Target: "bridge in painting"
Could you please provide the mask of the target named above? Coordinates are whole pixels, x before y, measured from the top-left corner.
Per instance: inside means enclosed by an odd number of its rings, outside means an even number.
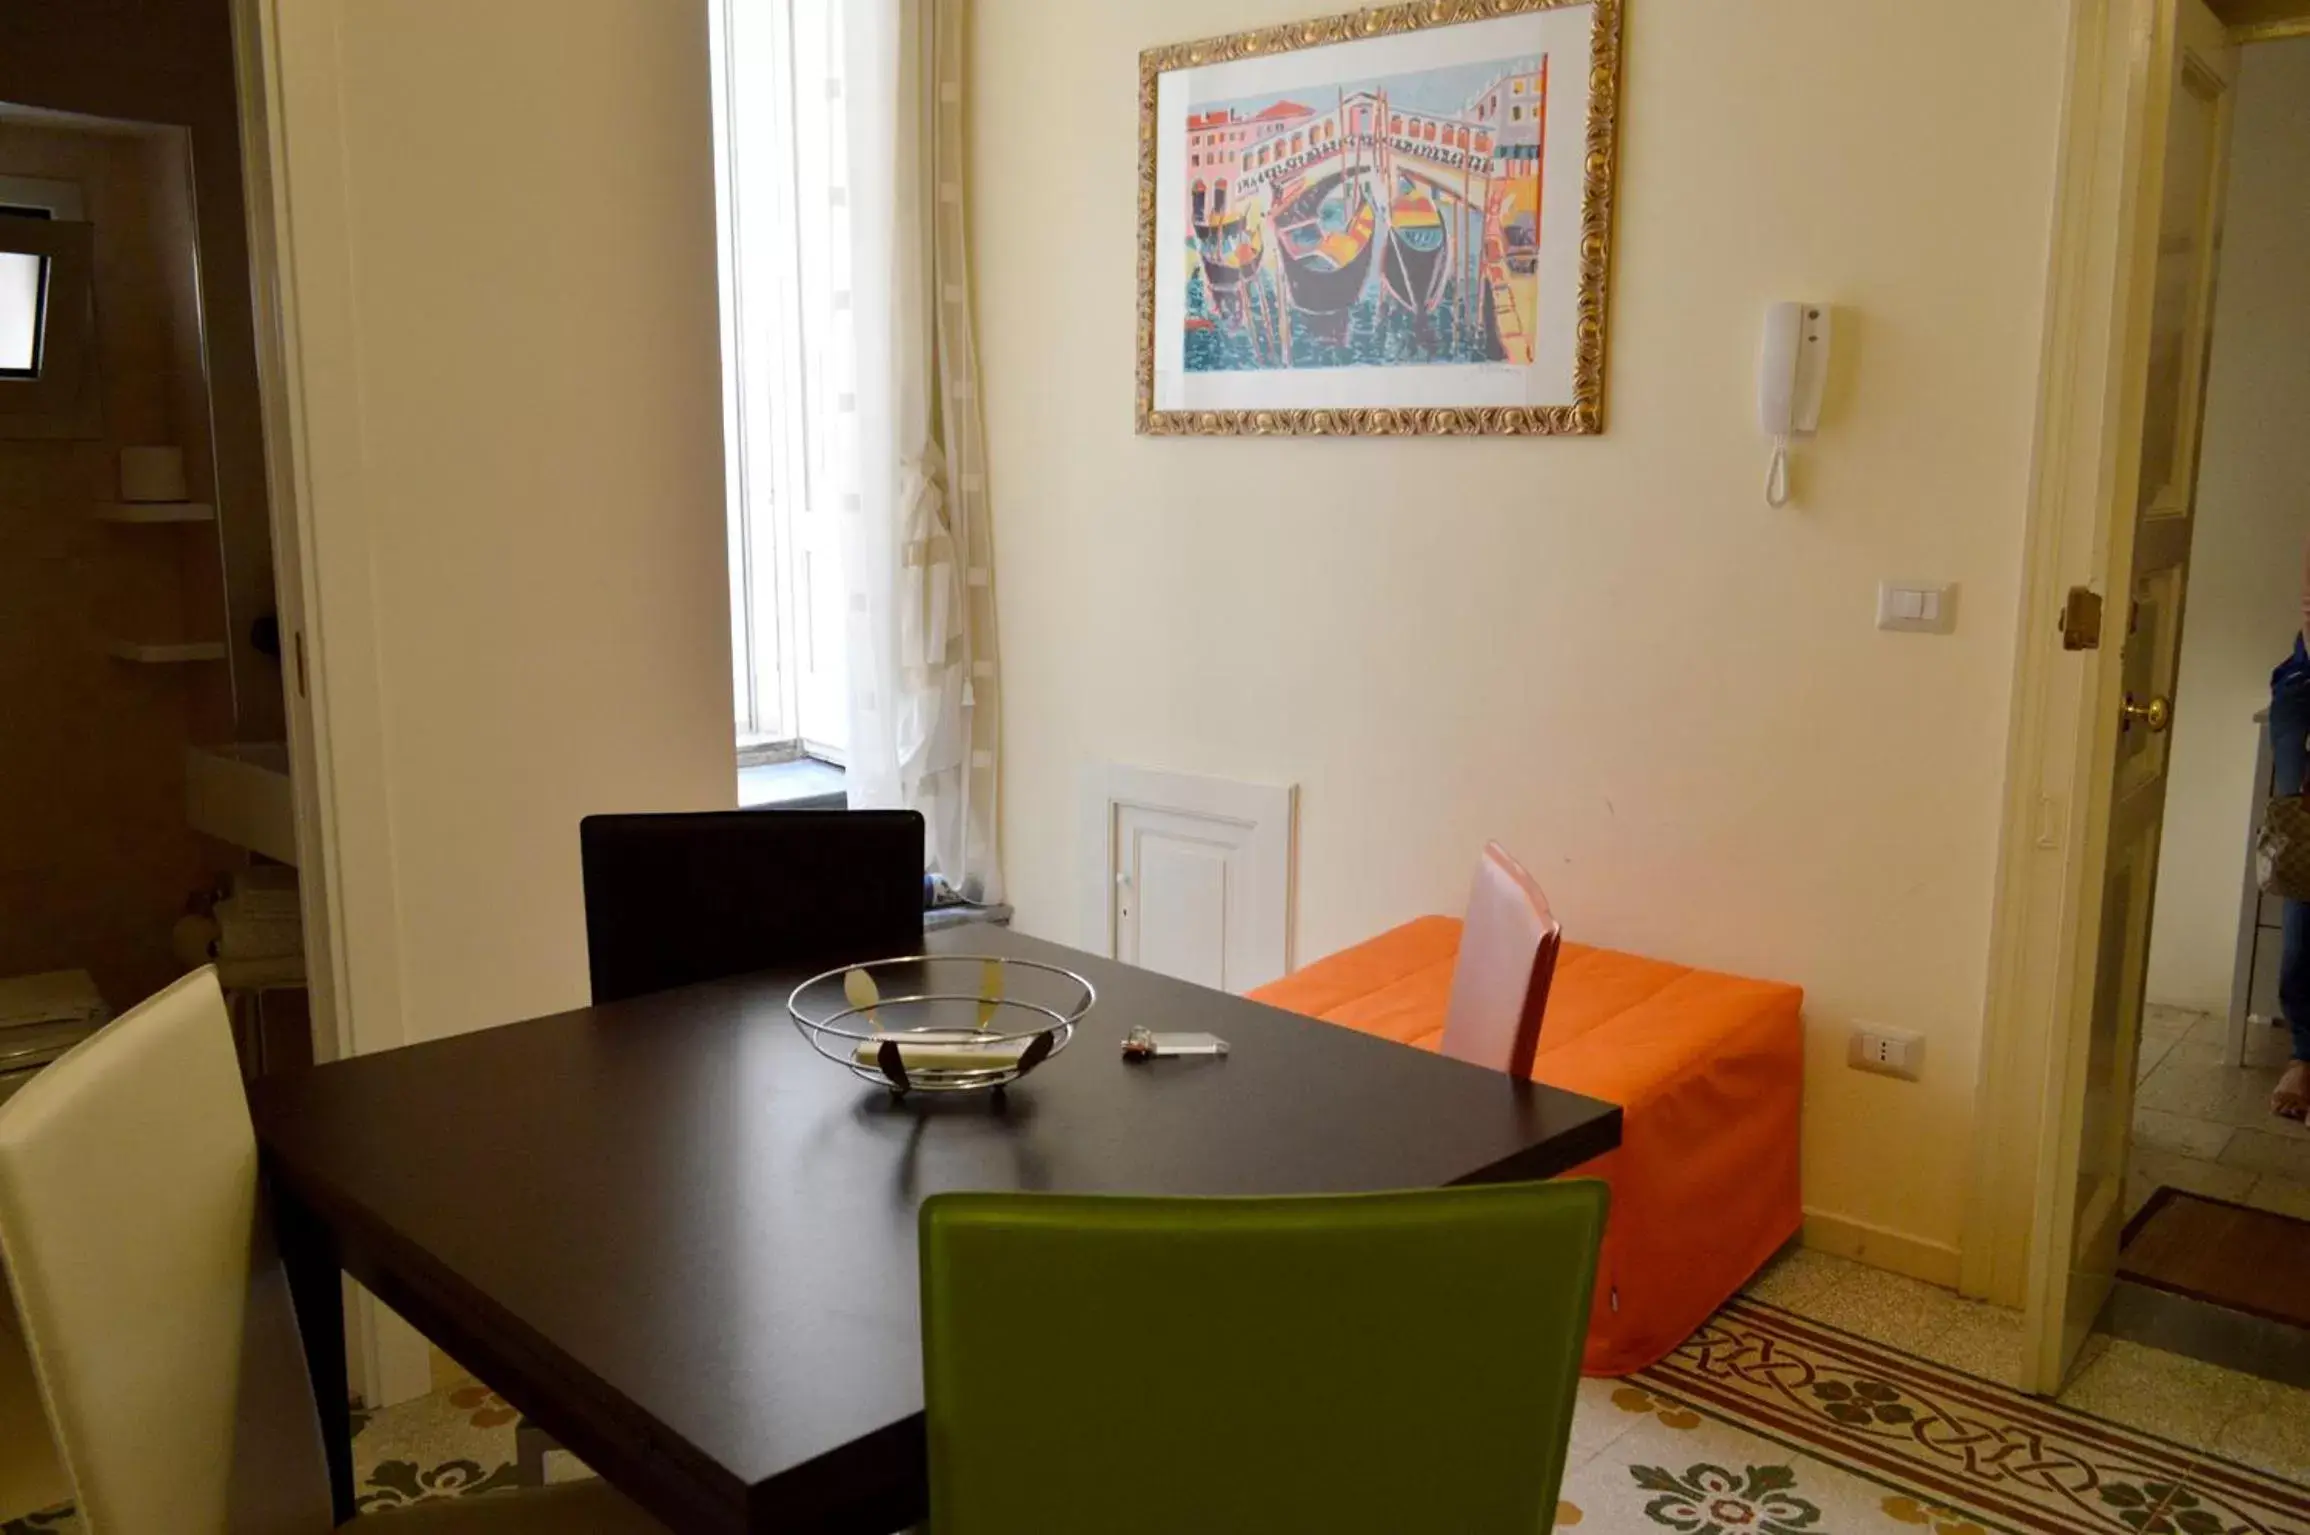
[[[1537,247],[1539,164],[1544,149],[1547,60],[1534,68],[1500,75],[1455,113],[1443,114],[1406,108],[1378,90],[1340,94],[1326,110],[1287,97],[1246,118],[1225,110],[1189,115],[1187,184],[1189,227],[1201,230],[1233,213],[1265,219],[1304,188],[1359,175],[1384,208],[1404,178],[1428,194],[1454,232],[1456,262],[1465,277],[1489,287],[1505,340],[1522,338],[1525,323],[1511,276],[1532,271]]]

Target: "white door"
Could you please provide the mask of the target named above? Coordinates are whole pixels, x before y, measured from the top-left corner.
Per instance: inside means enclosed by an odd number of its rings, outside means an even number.
[[[2158,210],[2155,252],[2146,271],[2149,353],[2143,400],[2139,485],[2122,578],[2110,580],[2100,659],[2113,732],[2098,940],[2079,962],[2091,966],[2091,1003],[2065,1037],[2070,1068],[2059,1109],[2061,1164],[2050,1190],[2051,1238],[2032,1276],[2033,1378],[2050,1391],[2068,1374],[2112,1287],[2118,1254],[2152,908],[2171,746],[2170,725],[2180,647],[2226,154],[2234,53],[2219,22],[2200,0],[2167,0],[2155,46],[2150,127],[2164,145],[2144,189]]]
[[[1217,989],[1240,993],[1278,978],[1287,971],[1293,790],[1117,767],[1100,767],[1085,775],[1083,806],[1083,939],[1086,947],[1131,964]]]
[[[1209,987],[1228,990],[1230,884],[1241,901],[1245,879],[1246,828],[1238,824],[1140,806],[1124,806],[1116,811],[1117,872],[1115,902],[1116,957],[1126,962]],[[1236,966],[1241,970],[1244,958],[1238,948]]]

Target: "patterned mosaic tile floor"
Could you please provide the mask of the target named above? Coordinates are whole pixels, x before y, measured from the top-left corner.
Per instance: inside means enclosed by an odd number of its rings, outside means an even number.
[[[1991,1535],[2310,1535],[2310,1395],[2123,1343],[2104,1345],[2058,1405],[2007,1389],[2019,1352],[2018,1318],[1916,1282],[1807,1252],[1785,1256],[1671,1359],[1628,1380],[1583,1382],[1556,1526],[1586,1535]],[[515,1484],[514,1412],[485,1388],[451,1371],[432,1395],[370,1416],[355,1441],[365,1511]],[[80,1535],[69,1514],[0,1526],[0,1535]],[[585,1472],[559,1455],[546,1466],[549,1480]]]
[[[2310,1490],[2292,1479],[2069,1407],[2033,1400],[2000,1384],[1859,1338],[1764,1302],[1735,1301],[1673,1356],[1609,1393],[1614,1406],[1641,1421],[1584,1464],[1566,1494],[1576,1504],[1584,1490],[1605,1500],[1611,1528],[1642,1529],[1625,1477],[1644,1493],[1643,1520],[1688,1535],[1753,1527],[1773,1535],[1805,1530],[1933,1526],[1937,1535],[1970,1535],[1977,1530],[2173,1535],[2310,1531]]]

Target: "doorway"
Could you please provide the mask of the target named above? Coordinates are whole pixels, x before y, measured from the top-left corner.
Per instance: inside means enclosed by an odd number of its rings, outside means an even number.
[[[2183,1040],[2206,1038],[2193,1011],[2149,1006],[2171,783],[2192,779],[2173,724],[2219,713],[2184,697],[2184,614],[2200,512],[2202,427],[2241,50],[2308,27],[2310,4],[2229,4],[2222,16],[2200,0],[2102,0],[2076,12],[2028,559],[2029,613],[2019,664],[1973,1203],[1966,1248],[1966,1289],[2026,1304],[2024,1384],[2049,1394],[2061,1388],[2093,1333],[2110,1325],[2126,1240],[2163,1185],[2154,1146],[2136,1155],[2137,1082],[2145,1117],[2171,1140],[2186,1131],[2147,1112],[2179,1113]],[[2209,1116],[2188,1131],[2216,1166],[2238,1129]],[[2243,817],[2233,823],[2227,913],[2241,911]],[[2166,891],[2168,913],[2202,914],[2203,894]],[[2300,570],[2302,528],[2276,562]]]
[[[282,674],[267,625],[272,540],[259,476],[253,380],[218,367],[220,293],[248,283],[213,236],[240,216],[232,194],[196,176],[194,135],[186,126],[0,101],[0,688],[8,700],[0,769],[0,1100],[10,1097],[106,1022],[195,967],[214,964],[229,1000],[245,1075],[310,1063],[312,1051],[287,765],[279,741]],[[0,1521],[32,1515],[69,1499],[11,1305],[0,1299]]]
[[[2310,405],[2310,286],[2310,214],[2299,193],[2310,174],[2310,35],[2241,48],[2232,103],[2223,243],[2213,314],[2189,581],[2190,613],[2177,668],[2164,825],[2159,850],[2116,1287],[2105,1325],[2119,1334],[2310,1385],[2310,1129],[2272,1112],[2273,1095],[2295,1054],[2310,1051],[2284,1024],[2278,986],[2284,947],[2282,903],[2258,890],[2252,837],[2277,776],[2269,726],[2273,673],[2302,631],[2310,455],[2295,424]],[[2302,710],[2281,710],[2280,735]]]
[[[7,749],[0,757],[0,1026],[47,1028],[60,1045],[75,1024],[126,1010],[194,965],[217,962],[239,1005],[240,1043],[249,1072],[311,1060],[295,850],[280,732],[282,675],[270,598],[271,540],[265,500],[245,461],[256,430],[254,393],[215,365],[214,307],[203,284],[230,285],[229,260],[205,248],[222,211],[202,207],[190,132],[182,126],[0,102],[0,549],[0,669],[11,701]],[[3,1097],[54,1052],[13,1048],[0,1082]]]

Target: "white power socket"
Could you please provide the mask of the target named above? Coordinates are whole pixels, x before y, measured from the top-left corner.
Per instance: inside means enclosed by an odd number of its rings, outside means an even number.
[[[1915,1032],[1871,1024],[1855,1026],[1850,1037],[1849,1064],[1857,1069],[1914,1081],[1921,1077],[1925,1038]]]

